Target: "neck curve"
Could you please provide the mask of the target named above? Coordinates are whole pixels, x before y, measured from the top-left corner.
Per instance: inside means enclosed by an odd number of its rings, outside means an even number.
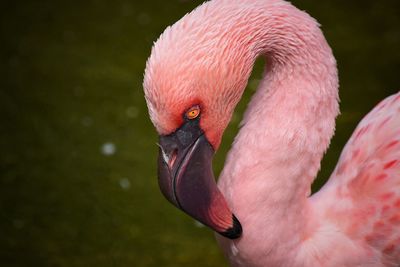
[[[310,223],[307,219],[307,215],[311,210],[307,198],[310,194],[311,185],[319,169],[321,159],[333,134],[335,117],[338,113],[338,85],[336,64],[330,48],[327,43],[315,20],[287,3],[271,1],[267,5],[263,5],[262,15],[256,16],[260,23],[246,23],[254,27],[245,31],[256,33],[250,37],[251,42],[242,42],[247,48],[251,60],[243,63],[251,69],[256,57],[261,56],[266,58],[266,65],[262,81],[249,104],[243,119],[241,128],[228,155],[219,180],[219,186],[226,199],[243,226],[243,237],[237,241],[219,240],[231,261],[236,262],[245,261],[248,266],[257,266],[257,259],[265,259],[267,251],[271,266],[281,266],[280,255],[295,250],[296,246],[307,236]],[[258,248],[254,249],[256,243]]]

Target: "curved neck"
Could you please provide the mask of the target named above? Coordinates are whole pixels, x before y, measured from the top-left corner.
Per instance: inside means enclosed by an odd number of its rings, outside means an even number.
[[[247,109],[242,122],[242,126],[229,153],[219,180],[219,185],[228,202],[243,225],[243,238],[236,242],[237,247],[246,244],[260,244],[260,249],[247,252],[245,245],[240,249],[241,257],[252,259],[258,257],[249,253],[271,251],[271,263],[273,263],[273,253],[279,254],[279,244],[285,244],[283,250],[289,251],[290,246],[296,246],[307,233],[306,216],[309,211],[307,198],[310,194],[311,185],[319,169],[321,159],[333,134],[335,117],[338,113],[338,85],[336,63],[331,51],[316,22],[306,14],[285,3],[284,5],[264,7],[265,16],[258,17],[263,23],[257,23],[255,28],[245,30],[256,34],[250,36],[251,42],[241,42],[249,47],[252,62],[242,62],[251,68],[256,56],[264,56],[267,62],[262,80]]]

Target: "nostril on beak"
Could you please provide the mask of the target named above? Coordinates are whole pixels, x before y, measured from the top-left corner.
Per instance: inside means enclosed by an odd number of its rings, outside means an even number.
[[[176,149],[174,149],[171,153],[168,158],[169,158],[168,163],[170,169],[172,169],[177,157],[178,150]]]
[[[169,153],[166,151],[164,149],[159,143],[156,143],[157,145],[160,149],[162,154],[163,160],[166,163],[170,169],[171,171],[176,160],[178,152],[178,149],[176,148],[172,150],[173,151]]]

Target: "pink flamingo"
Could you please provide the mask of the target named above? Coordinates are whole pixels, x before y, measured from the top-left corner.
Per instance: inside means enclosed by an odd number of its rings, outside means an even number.
[[[387,97],[361,121],[342,152],[339,162],[329,180],[319,192],[310,197],[310,187],[320,167],[320,161],[333,135],[338,108],[338,79],[335,59],[316,21],[287,2],[279,0],[213,0],[202,5],[165,30],[154,46],[145,70],[144,89],[151,119],[160,135],[159,178],[160,188],[167,199],[179,208],[220,234],[217,239],[232,266],[340,267],[345,266],[400,266],[400,93]],[[213,154],[218,148],[223,133],[242,94],[256,58],[261,55],[267,59],[263,78],[246,111],[241,128],[228,155],[217,187],[214,180],[211,163]]]

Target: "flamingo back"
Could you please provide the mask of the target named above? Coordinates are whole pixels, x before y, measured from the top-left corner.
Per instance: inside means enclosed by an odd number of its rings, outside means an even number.
[[[359,124],[344,149],[337,165],[327,184],[313,198],[323,213],[322,217],[335,224],[340,231],[360,245],[380,260],[384,266],[399,266],[400,258],[400,92],[385,99],[374,108]]]

